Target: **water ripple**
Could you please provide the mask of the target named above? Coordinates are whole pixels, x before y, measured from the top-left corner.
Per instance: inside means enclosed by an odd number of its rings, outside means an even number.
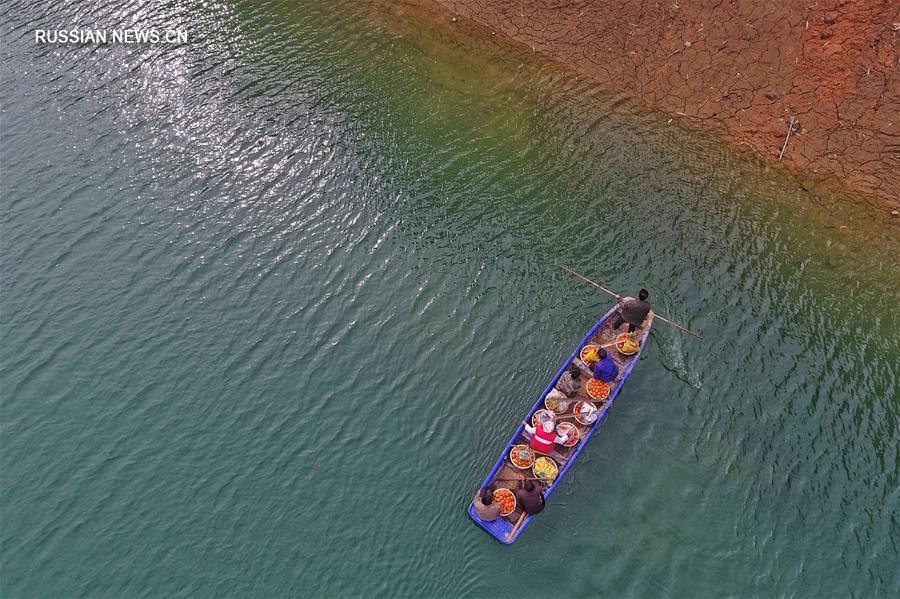
[[[536,592],[533,555],[566,555],[566,565],[543,573],[547,594],[637,596],[773,595],[788,589],[887,597],[896,581],[898,480],[897,421],[897,263],[883,259],[896,244],[889,229],[856,230],[852,213],[831,214],[786,176],[769,172],[565,73],[456,25],[463,34],[404,15],[411,6],[375,3],[59,3],[40,6],[12,0],[3,37],[8,74],[0,83],[3,110],[2,415],[2,595],[7,596],[115,595],[510,596]],[[557,271],[566,262],[625,292],[648,286],[658,311],[707,335],[702,344],[659,325],[628,387],[548,508],[516,545],[503,549],[472,526],[462,511],[519,419],[608,300]],[[186,46],[38,46],[32,29],[57,23],[190,29],[196,41]]]

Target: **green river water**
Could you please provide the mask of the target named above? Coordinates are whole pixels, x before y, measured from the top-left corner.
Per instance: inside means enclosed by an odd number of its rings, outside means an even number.
[[[0,503],[0,594],[4,597],[784,597],[890,597],[900,595],[900,432],[897,229],[856,203],[812,189],[614,96],[465,24],[440,26],[364,2],[31,2],[12,0],[3,6],[2,141]],[[562,262],[626,293],[647,286],[658,312],[706,334],[702,343],[657,323],[640,362],[604,423],[543,512],[512,547],[502,546],[470,522],[465,507],[537,394],[610,301],[557,269]],[[34,29],[72,27],[189,29],[188,45],[38,45]]]

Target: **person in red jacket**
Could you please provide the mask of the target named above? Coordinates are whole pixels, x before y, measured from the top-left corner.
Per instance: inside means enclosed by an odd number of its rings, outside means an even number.
[[[563,444],[568,441],[568,435],[558,436],[555,431],[555,425],[553,420],[545,420],[540,429],[536,429],[523,420],[524,429],[533,436],[530,443],[531,448],[537,452],[543,454],[550,454],[554,449],[556,443]]]

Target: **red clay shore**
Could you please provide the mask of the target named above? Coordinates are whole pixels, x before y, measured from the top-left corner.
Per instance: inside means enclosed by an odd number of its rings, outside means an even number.
[[[625,92],[647,105],[702,128],[724,134],[737,144],[777,163],[792,116],[797,120],[781,163],[864,194],[889,210],[900,208],[900,61],[897,56],[900,33],[900,4],[892,0],[783,0],[718,0],[653,2],[624,0],[597,2],[589,0],[437,0],[452,13],[479,22],[595,80],[604,89]]]

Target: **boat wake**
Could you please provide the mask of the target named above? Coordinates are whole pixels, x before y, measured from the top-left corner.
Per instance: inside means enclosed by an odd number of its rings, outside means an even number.
[[[657,341],[661,350],[662,362],[663,366],[680,380],[699,390],[703,385],[698,370],[686,362],[684,347],[685,337],[678,335],[672,335],[666,340],[660,339],[659,335],[655,335],[652,331],[651,336]]]

